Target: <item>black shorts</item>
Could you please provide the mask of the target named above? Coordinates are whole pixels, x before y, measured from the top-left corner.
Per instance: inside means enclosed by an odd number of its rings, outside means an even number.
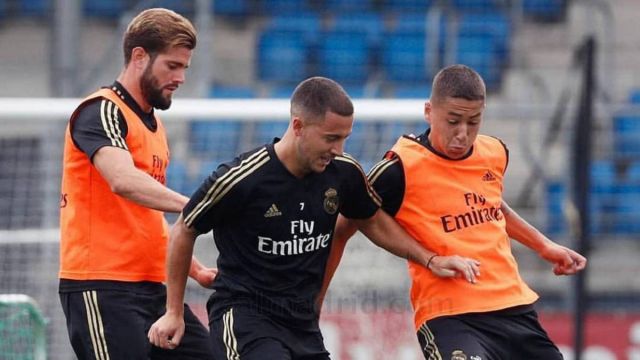
[[[60,292],[61,303],[66,318],[69,337],[76,356],[81,360],[88,359],[129,359],[133,360],[148,359],[213,359],[213,352],[208,332],[186,304],[184,313],[186,326],[184,338],[175,350],[166,350],[151,345],[147,337],[150,326],[165,312],[166,290],[163,284],[155,284],[147,286],[140,292],[129,290],[100,289],[80,291]]]
[[[537,314],[532,307],[525,312],[502,311],[487,313],[475,313],[441,317],[427,321],[419,330],[417,334],[425,359],[480,360],[524,359],[531,360],[562,360],[563,356],[539,323]]]
[[[311,360],[330,360],[329,354],[324,345],[322,336],[319,327],[315,329],[304,329],[290,328],[278,322],[274,321],[265,314],[249,306],[235,306],[226,310],[220,315],[210,317],[210,332],[214,348],[215,359],[270,360],[294,360],[298,359]]]

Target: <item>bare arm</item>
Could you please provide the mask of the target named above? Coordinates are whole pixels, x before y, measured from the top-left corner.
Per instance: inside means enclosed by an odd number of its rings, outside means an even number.
[[[557,275],[569,275],[574,274],[585,268],[587,260],[580,254],[566,247],[560,245],[552,241],[521,217],[503,200],[501,209],[505,217],[507,234],[512,238],[538,253],[541,257],[554,265],[553,271]]]
[[[203,287],[210,288],[217,274],[218,270],[215,268],[210,268],[206,267],[193,255],[189,271],[189,277],[193,278],[197,282]]]
[[[162,348],[173,348],[179,344],[184,333],[184,310],[183,306],[185,289],[188,275],[190,270],[194,244],[197,234],[194,230],[187,228],[181,215],[172,228],[171,232],[167,268],[168,277],[167,284],[167,294],[166,313],[152,325],[148,333],[148,337],[151,343]]]
[[[332,245],[328,261],[326,267],[324,280],[318,297],[316,305],[318,309],[321,309],[328,287],[340,262],[348,240],[354,235],[357,230],[356,224],[352,222],[340,215],[339,214],[337,221],[332,242]]]
[[[378,210],[372,217],[368,219],[352,220],[358,227],[373,243],[395,255],[417,263],[428,268],[436,275],[440,277],[452,277],[461,276],[471,283],[475,283],[476,277],[480,274],[479,269],[480,263],[476,260],[455,255],[451,256],[441,256],[430,251],[425,248],[412,237],[390,216],[382,210]]]
[[[133,160],[129,152],[120,148],[106,146],[99,149],[95,154],[93,158],[94,165],[109,185],[114,193],[143,206],[157,210],[176,213],[181,211],[188,201],[188,198],[168,188],[154,179],[146,173],[135,167]]]
[[[113,192],[143,206],[166,212],[180,212],[188,202],[188,198],[166,187],[147,174],[135,167],[130,154],[125,150],[114,147],[103,147],[95,153],[93,160],[96,167],[109,184]],[[210,287],[218,270],[212,268],[206,268],[193,256],[189,273],[191,277],[204,287]]]

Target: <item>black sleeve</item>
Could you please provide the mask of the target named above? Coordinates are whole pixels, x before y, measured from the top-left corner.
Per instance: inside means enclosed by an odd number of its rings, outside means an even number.
[[[186,225],[193,228],[200,233],[203,234],[224,223],[226,219],[233,218],[239,211],[244,203],[244,196],[243,183],[233,184],[234,177],[226,176],[232,168],[241,162],[237,157],[234,161],[219,165],[218,168],[209,175],[194,193],[183,210],[182,214]]]
[[[500,139],[498,139],[504,148],[506,157],[506,161],[504,167],[504,172],[506,173],[507,168],[509,163],[510,158],[509,157],[509,150],[506,144]]]
[[[401,161],[396,154],[389,152],[384,159],[377,163],[371,170],[368,176],[370,182],[376,192],[380,196],[382,203],[382,209],[390,215],[395,216],[399,210],[403,200],[405,187],[405,179],[404,172]]]
[[[127,125],[121,112],[115,103],[109,100],[103,98],[99,98],[82,105],[71,125],[71,136],[75,145],[87,155],[91,160],[97,151],[104,146],[113,146],[128,150],[125,140],[127,133]]]
[[[373,216],[380,206],[380,199],[368,182],[365,174],[361,167],[356,160],[348,156],[336,158],[342,169],[340,169],[345,185],[345,199],[341,201],[340,213],[347,218],[364,219]]]

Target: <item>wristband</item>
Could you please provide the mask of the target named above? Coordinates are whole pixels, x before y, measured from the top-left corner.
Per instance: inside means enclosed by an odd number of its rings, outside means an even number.
[[[435,257],[439,255],[435,254],[433,255],[429,258],[427,263],[426,266],[427,269],[430,269],[430,264]]]

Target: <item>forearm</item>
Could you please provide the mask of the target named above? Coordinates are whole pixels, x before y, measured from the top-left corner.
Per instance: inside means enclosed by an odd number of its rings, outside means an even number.
[[[382,210],[378,210],[376,214],[371,218],[362,220],[354,220],[361,232],[370,239],[373,243],[382,248],[395,255],[422,265],[426,267],[428,262],[429,258],[435,254],[425,248],[412,237],[392,218]]]
[[[356,224],[340,215],[338,218],[332,242],[330,254],[326,266],[324,279],[317,301],[318,308],[322,308],[321,307],[330,283],[335,273],[343,255],[347,242],[357,230]]]
[[[119,180],[115,186],[112,186],[112,190],[117,194],[140,205],[157,210],[167,212],[177,213],[181,211],[188,201],[187,197],[172,190],[157,181],[149,175],[137,169],[129,169]]]
[[[192,256],[191,259],[188,276],[194,279],[196,279],[196,274],[197,276],[198,272],[205,268],[199,260],[194,256]]]
[[[192,263],[192,257],[195,238],[195,234],[185,226],[181,216],[172,228],[167,265],[167,312],[182,314],[183,310],[184,296],[187,279]]]
[[[506,230],[509,237],[519,242],[538,253],[541,253],[547,246],[551,244],[551,240],[549,239],[538,230],[517,214],[513,209],[509,207],[507,203],[503,201],[502,204],[502,210],[506,223]]]
[[[136,167],[132,158],[129,152],[119,148],[111,147],[106,146],[97,151],[93,158],[94,165],[108,184],[114,193],[138,204],[142,206],[165,212],[180,212],[188,201],[188,198],[168,188],[156,180],[150,175]]]

